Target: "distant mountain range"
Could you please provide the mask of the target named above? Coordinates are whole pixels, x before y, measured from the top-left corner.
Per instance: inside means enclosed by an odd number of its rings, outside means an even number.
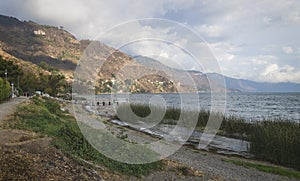
[[[98,41],[98,53],[97,58],[103,59],[107,59],[104,65],[97,72],[87,69],[87,74],[96,78],[96,93],[109,92],[113,85],[121,89],[127,89],[129,91],[138,93],[147,92],[159,93],[180,91],[185,92],[194,91],[193,86],[200,92],[218,91],[237,92],[300,92],[300,84],[290,83],[261,83],[248,80],[236,79],[224,76],[226,84],[226,87],[222,81],[222,75],[214,73],[205,74],[199,71],[189,71],[172,68],[154,59],[148,57],[140,56],[132,57],[123,52],[119,51]],[[69,81],[73,82],[73,74],[83,52],[92,41],[88,40],[79,40],[70,33],[63,29],[51,26],[41,25],[31,21],[21,21],[16,18],[0,15],[0,56],[7,60],[12,60],[22,68],[28,71],[35,71],[35,69],[40,69],[38,65],[42,62],[54,67],[66,75]],[[119,72],[126,65],[128,72]],[[187,76],[194,81],[192,86],[192,82],[188,81]],[[138,77],[144,73],[149,73],[149,75]],[[117,78],[124,79],[123,81],[116,80]],[[90,84],[84,81],[80,84]]]
[[[233,78],[216,73],[209,73],[205,74],[199,71],[192,70],[194,71],[188,71],[193,78],[195,82],[199,85],[199,90],[208,91],[207,89],[204,89],[209,87],[208,79],[212,82],[210,83],[218,84],[221,88],[223,84],[224,85],[223,81],[225,81],[226,88],[227,92],[300,92],[300,84],[287,82],[278,83],[258,82],[249,80]],[[140,56],[136,56],[135,59],[141,64],[147,66],[154,67],[160,69],[169,70],[173,69],[154,59],[146,57]],[[175,69],[173,70],[179,77],[183,70],[182,70]]]
[[[242,92],[300,92],[300,84],[288,82],[276,83],[261,82],[257,82],[249,80],[241,79],[237,79],[225,76],[224,77],[227,88],[236,89]],[[213,80],[218,81],[223,75],[218,74],[214,73],[210,73],[206,75],[208,76]]]

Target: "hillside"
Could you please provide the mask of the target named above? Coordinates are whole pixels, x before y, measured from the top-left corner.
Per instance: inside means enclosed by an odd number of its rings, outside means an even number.
[[[72,82],[74,71],[82,54],[91,42],[88,40],[78,40],[71,34],[61,28],[53,27],[54,26],[40,25],[31,21],[21,21],[16,18],[0,15],[0,55],[6,59],[12,60],[19,65],[23,69],[34,72],[36,75],[40,73],[39,66],[42,63],[50,66],[56,68],[63,73],[68,81]],[[116,81],[113,75],[117,75],[119,70],[126,65],[130,65],[131,69],[138,65],[138,69],[142,72],[148,68],[137,64],[133,58],[124,53],[107,46],[103,43],[97,42],[99,50],[99,59],[107,58],[106,62],[98,72],[91,71],[87,68],[86,73],[90,75],[96,79],[96,93],[110,92],[112,83]],[[174,92],[175,90],[170,81],[160,76],[150,75],[146,78],[142,77],[138,80],[132,79],[133,83],[129,89],[132,92]],[[119,81],[119,88],[123,90],[128,89],[128,85],[123,81]],[[168,87],[160,85],[159,82],[167,82]],[[89,83],[84,81],[79,84],[87,85]],[[133,78],[134,74],[128,76]],[[154,82],[149,85],[149,81]]]
[[[31,21],[20,21],[16,18],[4,16],[0,15],[0,40],[2,49],[9,54],[25,61],[32,62],[33,64],[37,64],[43,61],[52,66],[57,68],[66,73],[69,73],[74,70],[83,50],[86,48],[90,41],[79,41],[72,35],[65,30],[50,26],[42,25],[37,24]]]
[[[197,91],[202,92],[220,92],[224,90],[228,92],[299,92],[300,88],[300,84],[286,83],[262,83],[246,80],[236,79],[228,77],[213,73],[206,74],[202,72],[176,69],[168,66],[152,58],[140,56],[133,57],[106,45],[100,42],[94,42],[87,40],[79,40],[61,27],[60,28],[46,25],[40,25],[31,21],[21,21],[16,18],[0,15],[0,55],[3,59],[12,61],[19,66],[26,73],[37,76],[44,74],[50,74],[52,70],[58,70],[63,73],[65,78],[69,83],[73,82],[74,70],[77,68],[85,67],[87,80],[82,79],[76,82],[80,86],[88,87],[95,90],[96,93],[121,92],[143,93],[146,92],[158,93],[177,92],[193,92]],[[77,66],[81,57],[86,49],[92,42],[97,49],[95,60],[105,60],[105,63],[100,67],[96,67],[96,71],[92,69],[97,66],[97,61],[86,65],[82,62]],[[91,85],[95,81],[95,87]],[[226,85],[224,84],[224,78]]]

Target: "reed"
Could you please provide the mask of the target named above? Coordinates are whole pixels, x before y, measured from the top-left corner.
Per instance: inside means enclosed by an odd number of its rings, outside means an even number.
[[[268,120],[258,123],[254,124],[251,131],[251,152],[261,158],[271,161],[275,163],[284,165],[296,168],[296,169],[300,170],[300,127],[299,123],[279,119],[274,121]]]
[[[251,142],[250,152],[254,154],[258,158],[270,161],[274,163],[295,168],[300,170],[300,124],[292,121],[283,119],[271,120],[266,119],[261,121],[253,122],[249,122],[245,119],[234,116],[226,116],[222,115],[222,122],[218,134],[222,135],[246,140]],[[168,107],[165,114],[164,118],[160,123],[167,124],[176,124],[176,123],[183,111],[192,113],[194,110],[184,110],[174,107]],[[206,126],[210,116],[217,113],[212,113],[203,109],[198,112],[197,127],[202,129]],[[151,111],[148,105],[136,104],[131,104],[131,108],[134,113],[139,116],[144,117],[149,115]],[[119,106],[117,110],[121,111],[125,107]],[[156,110],[163,107],[158,106],[154,109]]]

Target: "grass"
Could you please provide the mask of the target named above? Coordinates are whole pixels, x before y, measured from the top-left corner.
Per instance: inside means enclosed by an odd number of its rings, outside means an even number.
[[[243,166],[247,168],[254,168],[260,171],[267,172],[267,173],[271,173],[283,176],[286,176],[290,178],[295,178],[299,179],[300,177],[300,172],[298,171],[283,168],[274,166],[265,165],[254,163],[239,161],[235,160],[223,159],[223,161],[233,163],[237,165]]]
[[[74,118],[67,113],[61,110],[59,104],[53,100],[45,98],[43,99],[36,97],[32,99],[32,103],[18,106],[14,116],[16,121],[11,123],[10,127],[16,129],[21,129],[33,131],[39,133],[44,136],[48,136],[53,138],[52,143],[66,154],[78,161],[79,161],[79,158],[103,165],[113,170],[127,175],[140,177],[149,173],[154,170],[159,170],[164,167],[161,161],[145,164],[128,164],[119,162],[106,157],[91,146],[82,134]],[[149,149],[147,153],[145,150],[143,151],[149,155],[152,155]],[[115,150],[119,152],[123,150]]]
[[[196,113],[198,115],[197,126],[198,129],[203,129],[207,124],[209,117],[215,114],[222,117],[222,122],[218,134],[230,137],[246,140],[251,142],[250,151],[252,153],[257,157],[264,160],[270,161],[274,163],[294,168],[300,171],[300,124],[292,121],[280,119],[274,120],[264,120],[260,122],[256,122],[250,123],[243,119],[232,116],[227,117],[223,115],[219,115],[205,110],[200,110],[200,112]],[[176,125],[181,113],[180,108],[169,107],[166,111],[164,118],[160,123]],[[148,105],[132,104],[131,107],[134,113],[139,116],[144,117],[149,115],[151,111]],[[116,112],[128,112],[123,106],[119,106]],[[188,110],[183,110],[182,112],[187,115],[190,114],[195,114],[195,112]],[[162,108],[156,105],[155,111]]]

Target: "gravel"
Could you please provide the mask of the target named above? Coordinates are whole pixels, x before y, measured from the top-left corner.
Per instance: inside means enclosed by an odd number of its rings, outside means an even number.
[[[256,181],[260,180],[267,181],[271,181],[278,180],[276,181],[293,180],[286,177],[281,176],[269,173],[259,171],[255,169],[236,165],[235,164],[223,161],[223,159],[240,159],[238,158],[230,157],[218,155],[211,153],[200,151],[197,153],[194,152],[196,151],[189,148],[183,147],[175,153],[168,159],[179,161],[177,162],[183,163],[190,166],[200,170],[207,174],[210,177],[218,177],[223,178],[226,180],[233,180]]]

